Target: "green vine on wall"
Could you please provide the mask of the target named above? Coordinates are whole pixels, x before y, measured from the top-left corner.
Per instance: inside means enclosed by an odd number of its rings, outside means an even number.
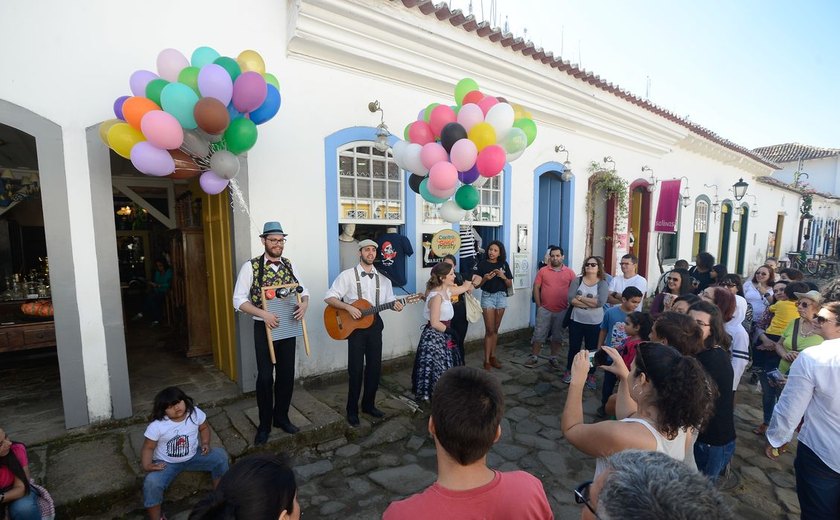
[[[628,203],[629,185],[628,181],[616,174],[616,170],[606,170],[598,163],[594,161],[590,163],[588,170],[593,179],[590,192],[586,200],[587,213],[591,222],[594,217],[595,206],[594,203],[594,198],[597,193],[602,193],[608,200],[613,198],[615,206],[616,217],[621,220],[626,219],[628,215]]]

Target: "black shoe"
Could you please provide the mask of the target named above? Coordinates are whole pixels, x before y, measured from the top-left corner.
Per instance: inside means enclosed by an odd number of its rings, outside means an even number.
[[[362,411],[366,414],[371,416],[375,418],[384,418],[385,416],[384,412],[378,409],[375,406],[369,409],[363,409]]]
[[[301,430],[293,424],[292,424],[290,420],[286,419],[287,420],[274,421],[273,425],[281,429],[285,432],[291,434],[296,434]]]
[[[269,432],[264,431],[260,431],[258,430],[254,440],[254,446],[262,445],[267,443],[269,436]]]
[[[360,421],[357,413],[352,413],[348,412],[346,418],[347,416],[347,422],[353,427],[357,427],[360,425]]]

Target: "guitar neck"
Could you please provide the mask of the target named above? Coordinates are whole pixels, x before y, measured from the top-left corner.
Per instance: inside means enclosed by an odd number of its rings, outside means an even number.
[[[392,309],[394,305],[397,301],[402,301],[398,299],[391,302],[385,303],[375,306],[369,308],[362,311],[362,316],[368,316],[366,315],[376,314],[384,310],[388,310]]]

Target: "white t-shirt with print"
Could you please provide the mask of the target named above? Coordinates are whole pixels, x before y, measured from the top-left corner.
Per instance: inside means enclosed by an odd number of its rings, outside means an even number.
[[[157,443],[152,459],[170,463],[186,462],[196,455],[200,444],[199,437],[199,426],[205,422],[207,415],[196,406],[194,412],[181,422],[175,422],[166,417],[161,420],[156,420],[150,423],[144,434],[146,438]]]
[[[642,293],[644,299],[648,289],[648,284],[645,278],[638,274],[628,279],[621,274],[616,276],[610,281],[609,290],[610,294],[614,293],[618,293],[620,298],[620,296],[626,288],[632,286],[638,288]],[[643,302],[637,306],[636,311],[642,311]],[[620,303],[610,305],[613,307],[621,304]]]

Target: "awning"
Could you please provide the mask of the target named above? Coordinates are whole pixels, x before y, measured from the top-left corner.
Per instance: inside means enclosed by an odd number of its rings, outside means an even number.
[[[672,233],[676,232],[678,209],[680,202],[680,191],[681,179],[661,181],[659,201],[657,208],[654,228],[654,232]]]

